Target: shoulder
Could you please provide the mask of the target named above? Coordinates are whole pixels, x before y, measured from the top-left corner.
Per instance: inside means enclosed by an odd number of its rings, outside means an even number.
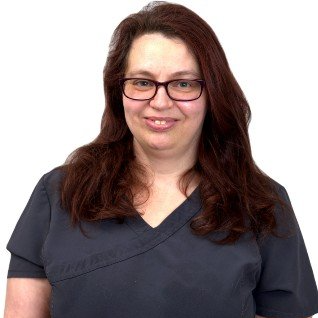
[[[62,166],[58,166],[47,172],[41,178],[44,185],[48,186],[57,182],[61,182],[62,179],[65,174],[63,171]]]
[[[288,214],[289,216],[294,215],[294,213],[289,195],[287,189],[281,184],[275,180],[270,178],[271,183],[274,191],[274,195],[277,195],[277,199],[275,211],[276,216],[278,216],[278,214]]]
[[[39,181],[48,193],[49,194],[54,193],[52,192],[57,192],[60,188],[61,183],[65,174],[63,171],[62,166],[58,166],[47,172],[41,177],[40,181]]]
[[[275,205],[272,212],[274,216],[275,223],[273,231],[268,232],[264,235],[260,235],[258,242],[260,243],[267,240],[274,242],[280,241],[281,239],[285,240],[289,238],[296,237],[300,231],[299,226],[295,212],[294,212],[292,204],[285,186],[273,179],[269,177],[270,183],[273,193],[273,198],[275,201]]]
[[[277,181],[273,179],[270,177],[268,177],[270,183],[273,190],[282,198],[286,198],[286,196],[288,196],[287,192],[285,187]]]

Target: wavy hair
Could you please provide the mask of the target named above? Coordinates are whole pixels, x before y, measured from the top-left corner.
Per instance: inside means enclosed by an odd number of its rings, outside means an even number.
[[[140,11],[125,18],[114,31],[109,48],[109,52],[103,73],[105,100],[106,106],[103,114],[100,133],[94,141],[75,150],[60,168],[65,172],[61,185],[61,204],[71,215],[72,224],[76,225],[82,221],[95,221],[103,219],[114,218],[122,223],[125,217],[134,216],[138,213],[133,205],[135,189],[148,192],[146,169],[136,160],[133,148],[133,137],[125,121],[121,89],[118,80],[124,76],[127,62],[127,56],[133,41],[140,35],[159,32],[168,38],[177,38],[182,40],[195,56],[206,84],[207,110],[198,147],[197,161],[193,167],[185,172],[179,181],[180,190],[185,194],[194,173],[200,176],[200,191],[202,203],[202,212],[191,221],[190,226],[193,234],[204,236],[211,233],[226,233],[225,237],[214,242],[221,244],[228,244],[236,242],[242,234],[251,231],[257,237],[271,233],[278,235],[275,231],[276,226],[275,211],[277,203],[286,206],[285,202],[280,198],[277,183],[258,168],[252,157],[248,131],[251,113],[247,100],[232,73],[224,52],[213,30],[204,20],[191,10],[181,5],[159,1],[150,3]]]

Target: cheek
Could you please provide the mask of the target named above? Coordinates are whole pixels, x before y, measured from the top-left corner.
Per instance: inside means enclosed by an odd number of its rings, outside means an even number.
[[[134,105],[133,101],[125,98],[123,98],[123,103],[124,111],[126,119],[126,120],[131,117],[133,117],[137,110],[137,109]]]
[[[186,118],[198,123],[203,122],[206,112],[206,104],[205,100],[199,100],[195,102],[184,102],[181,104],[179,104],[179,108],[185,117]]]
[[[127,125],[131,127],[133,122],[137,120],[138,118],[142,116],[142,113],[144,109],[144,103],[139,101],[135,101],[125,98],[123,98],[123,104],[125,117]]]

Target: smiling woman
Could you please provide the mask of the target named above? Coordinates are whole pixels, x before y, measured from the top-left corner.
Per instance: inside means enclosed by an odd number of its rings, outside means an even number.
[[[318,311],[318,292],[302,235],[285,188],[263,173],[256,165],[252,157],[248,133],[250,108],[230,69],[223,50],[211,27],[195,13],[183,6],[164,2],[154,2],[123,20],[115,30],[104,70],[104,84],[106,105],[100,133],[95,140],[73,152],[64,164],[45,174],[37,184],[7,246],[11,254],[8,278],[6,317],[25,315],[32,317],[142,317],[254,318],[256,314],[266,317],[287,318],[309,317]]]
[[[201,74],[198,64],[188,48],[180,39],[170,39],[159,33],[143,34],[133,41],[127,59],[127,67],[125,73],[126,78],[143,76],[139,74],[148,74],[148,78],[159,81],[168,81],[165,87],[153,85],[155,89],[142,91],[132,88],[136,86],[136,79],[123,86],[125,95],[123,99],[123,104],[126,122],[133,136],[134,147],[141,157],[145,158],[151,156],[155,157],[158,150],[165,151],[167,156],[175,160],[180,158],[182,162],[185,155],[191,158],[196,158],[197,148],[206,112],[206,93],[202,91],[202,81],[196,82],[193,74]],[[171,80],[177,80],[177,84],[187,83],[186,89],[176,89]],[[196,83],[188,88],[190,80]],[[184,78],[179,80],[181,69]],[[139,83],[141,79],[145,85],[144,79],[140,77]]]

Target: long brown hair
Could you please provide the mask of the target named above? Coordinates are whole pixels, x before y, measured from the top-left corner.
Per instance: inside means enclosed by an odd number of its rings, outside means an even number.
[[[248,133],[248,126],[251,116],[249,105],[229,66],[224,52],[215,34],[209,25],[195,13],[184,6],[160,1],[150,3],[139,12],[129,16],[121,22],[115,30],[110,44],[108,56],[103,74],[106,105],[102,120],[101,131],[94,141],[74,151],[61,168],[64,172],[64,178],[61,185],[61,205],[70,212],[73,225],[83,221],[95,221],[114,217],[121,223],[125,217],[135,216],[137,212],[134,206],[132,189],[147,190],[146,175],[145,169],[135,159],[133,147],[133,137],[125,121],[121,89],[119,83],[125,72],[128,53],[133,40],[146,33],[160,33],[169,38],[181,38],[195,56],[206,84],[207,111],[199,144],[197,161],[193,167],[184,173],[179,182],[180,188],[185,195],[194,172],[200,176],[200,191],[203,211],[189,223],[194,235],[204,235],[216,232],[226,232],[226,237],[217,242],[221,244],[233,243],[244,233],[251,231],[257,237],[262,234],[274,233],[276,222],[274,213],[277,202],[284,205],[277,191],[277,184],[262,172],[253,161]]]

